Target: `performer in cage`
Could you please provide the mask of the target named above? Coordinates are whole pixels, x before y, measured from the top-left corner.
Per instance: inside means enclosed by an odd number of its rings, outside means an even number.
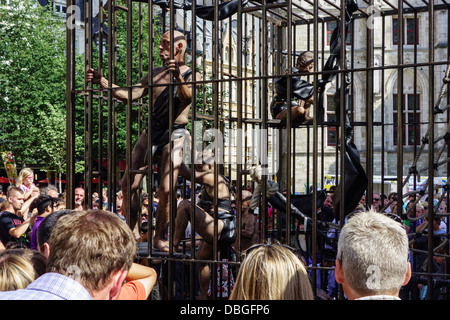
[[[200,199],[193,213],[190,200],[183,200],[178,207],[174,235],[173,239],[174,251],[178,251],[180,242],[183,236],[189,221],[194,222],[195,231],[203,238],[203,242],[198,251],[197,258],[201,261],[213,258],[214,230],[214,200],[215,192],[214,155],[210,150],[206,150],[199,154],[195,167],[195,183],[202,184],[202,189],[200,195]],[[217,231],[218,237],[217,241],[219,248],[225,248],[232,245],[236,239],[235,215],[231,211],[231,201],[230,184],[226,177],[219,174],[217,184],[217,202],[218,210]],[[203,262],[199,262],[199,267],[200,299],[206,299],[210,280],[210,268],[208,263]],[[191,179],[191,170],[182,162],[180,169],[180,175],[187,179]]]
[[[300,79],[301,74],[312,72],[314,68],[314,61],[313,53],[306,51],[301,53],[297,60],[296,67],[292,68],[292,73],[300,75],[291,77],[291,120],[297,122],[302,123],[306,121],[311,123],[312,119],[309,115],[309,108],[313,102],[313,85],[304,80]],[[275,87],[277,91],[271,104],[271,113],[273,118],[276,119],[286,120],[288,108],[287,93],[287,82],[290,77],[284,76],[276,80]]]
[[[169,249],[164,241],[164,236],[169,217],[170,167],[172,160],[173,166],[173,176],[174,188],[177,181],[178,173],[181,162],[181,155],[185,132],[185,127],[188,121],[192,97],[192,84],[187,83],[195,80],[200,81],[202,76],[198,73],[193,78],[192,71],[184,62],[184,55],[187,45],[185,37],[180,31],[174,31],[173,48],[170,43],[170,31],[167,31],[162,37],[159,48],[163,66],[156,67],[136,84],[132,87],[131,99],[136,100],[148,94],[151,75],[154,86],[152,92],[153,101],[151,118],[152,160],[158,161],[159,181],[159,202],[156,213],[156,224],[153,245],[157,250],[168,252]],[[135,172],[131,176],[131,190],[130,201],[128,205],[127,171],[126,169],[121,185],[124,200],[123,207],[129,217],[131,228],[135,228],[140,205],[139,196],[139,186],[144,174]],[[130,170],[146,170],[148,164],[148,129],[144,129],[133,149]],[[86,73],[86,80],[98,84],[103,88],[117,88],[112,90],[113,96],[126,104],[128,99],[128,89],[121,89],[116,85],[111,83],[98,72],[90,68]],[[173,132],[169,133],[169,100],[173,98]],[[174,97],[170,97],[170,86],[157,86],[161,84],[168,84],[172,82],[171,76],[173,73],[173,82],[177,83],[173,88]],[[179,153],[170,151],[170,137],[172,133],[173,150],[180,150]],[[171,59],[171,49],[173,53],[173,59]]]

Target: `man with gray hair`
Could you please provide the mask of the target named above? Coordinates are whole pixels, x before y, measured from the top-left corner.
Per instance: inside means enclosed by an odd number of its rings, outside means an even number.
[[[41,191],[41,195],[48,195],[54,198],[59,198],[59,193],[57,187],[55,185],[49,184],[49,185],[42,189]]]
[[[342,285],[346,297],[350,300],[399,300],[399,292],[402,286],[406,285],[411,277],[411,266],[408,260],[409,253],[408,238],[406,232],[400,223],[383,214],[372,211],[366,212],[360,212],[351,217],[342,229],[339,237],[335,273],[336,281]]]

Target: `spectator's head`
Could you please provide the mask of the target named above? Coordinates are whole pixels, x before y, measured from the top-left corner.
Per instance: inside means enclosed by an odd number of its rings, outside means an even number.
[[[141,202],[142,200],[142,205],[143,207],[148,209],[149,205],[149,198],[148,193],[144,192],[142,194],[141,200],[142,198]]]
[[[142,222],[140,226],[139,225],[139,230],[141,238],[141,242],[147,242],[148,240],[148,222],[146,221],[147,222]]]
[[[54,198],[58,198],[59,197],[59,193],[57,187],[54,185],[50,184],[41,190],[41,194],[46,195],[48,195]]]
[[[374,209],[378,211],[381,207],[382,205],[382,200],[379,194],[377,193],[373,193],[372,202],[373,200],[373,205]]]
[[[117,199],[116,202],[116,213],[118,213],[122,214],[123,204],[123,199]]]
[[[26,186],[30,186],[33,183],[34,179],[34,173],[32,169],[28,168],[23,168],[20,172],[17,179],[16,186],[18,186],[18,187],[23,184]]]
[[[362,204],[363,207],[366,207],[366,198],[365,194],[363,194],[359,202],[361,204]]]
[[[7,197],[8,204],[9,206],[9,210],[11,210],[15,212],[19,211],[22,207],[24,203],[24,192],[18,187],[12,186],[8,188]]]
[[[75,204],[75,208],[78,208],[80,211],[84,206],[85,191],[83,188],[79,187],[75,189],[74,196]]]
[[[77,279],[90,293],[93,299],[116,299],[129,270],[137,253],[137,247],[135,239],[130,227],[126,224],[114,213],[102,210],[84,210],[75,211],[60,218],[52,230],[49,241],[50,253],[48,259],[48,271],[62,274]]]
[[[313,300],[314,296],[309,278],[303,263],[288,247],[277,244],[260,244],[252,246],[248,249],[239,271],[234,288],[229,300]]]
[[[328,194],[324,202],[324,206],[328,207],[329,209],[333,210],[333,201],[331,196],[329,195]]]
[[[37,278],[46,272],[46,259],[44,255],[36,251],[28,249],[8,249],[0,253],[0,291],[9,291],[26,288],[27,286]]]
[[[422,202],[421,203],[421,204],[423,208],[423,214],[428,214],[428,212],[429,206],[428,201],[424,201]]]
[[[411,268],[408,260],[409,246],[406,232],[400,223],[383,214],[372,211],[366,212],[360,212],[351,217],[341,230],[338,245],[335,274],[337,282],[342,284],[344,292],[350,300],[366,296],[381,295],[397,296],[401,287],[407,283],[411,276]]]
[[[397,200],[397,194],[396,192],[392,192],[390,193],[389,193],[388,197],[388,201],[391,202],[396,202]]]
[[[37,214],[40,216],[47,215],[53,212],[58,210],[58,208],[63,202],[62,200],[58,198],[54,198],[48,195],[39,195],[33,202],[31,206],[30,205],[30,209],[36,208],[37,210]]]
[[[50,251],[49,248],[49,241],[52,230],[59,218],[72,212],[72,210],[68,209],[60,210],[48,216],[43,220],[39,226],[37,236],[38,250],[48,257]]]

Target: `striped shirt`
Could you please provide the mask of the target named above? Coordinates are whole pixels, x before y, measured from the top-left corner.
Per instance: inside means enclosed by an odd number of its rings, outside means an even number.
[[[91,300],[92,298],[88,291],[78,282],[69,277],[56,273],[45,273],[26,287],[28,288],[11,291],[0,292],[0,300]]]

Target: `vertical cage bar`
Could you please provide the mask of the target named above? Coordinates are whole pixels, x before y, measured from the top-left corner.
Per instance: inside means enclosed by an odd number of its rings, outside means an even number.
[[[398,111],[397,122],[397,192],[398,196],[397,209],[397,214],[400,216],[402,213],[403,197],[399,196],[403,194],[402,185],[403,187],[403,130],[402,130],[404,123],[401,114],[403,110],[403,67],[402,67],[404,59],[403,58],[403,39],[402,32],[404,23],[403,18],[402,0],[398,0],[397,4],[398,8],[398,35],[397,62],[397,106]],[[369,201],[373,201],[371,197]]]
[[[93,191],[92,185],[93,175],[93,101],[92,83],[90,83],[84,86],[88,88],[88,94],[85,98],[84,113],[84,135],[85,151],[84,159],[85,177],[84,181],[85,195],[92,195]],[[93,37],[92,32],[93,25],[92,18],[92,0],[86,0],[85,5],[85,24],[86,28],[85,33],[85,66],[93,66],[93,46],[92,41]],[[92,196],[84,196],[84,208],[92,208]]]
[[[74,91],[76,87],[75,78],[75,66],[76,62],[75,55],[76,51],[75,46],[75,28],[71,28],[66,24],[66,54],[67,52],[66,64],[66,140],[66,208],[73,208],[75,204],[74,201],[75,179],[75,123],[76,115],[75,111],[76,97]],[[67,8],[70,9],[75,10],[73,6],[74,0],[67,0]],[[72,19],[76,11],[72,11],[70,19]]]
[[[434,96],[435,92],[434,79],[434,59],[435,53],[434,44],[435,34],[434,27],[435,23],[434,14],[434,1],[430,1],[428,5],[428,17],[429,21],[428,36],[428,58],[429,66],[428,73],[430,81],[428,91],[429,96],[428,99],[428,130],[429,134],[428,155],[428,206],[429,204],[428,215],[429,226],[428,229],[428,250],[427,271],[428,275],[427,282],[427,299],[431,301],[434,285],[432,274],[434,257],[434,243],[433,238],[434,234],[432,225],[435,214],[433,202],[434,198],[434,175],[435,171],[434,164],[434,143],[435,139],[434,128]]]

